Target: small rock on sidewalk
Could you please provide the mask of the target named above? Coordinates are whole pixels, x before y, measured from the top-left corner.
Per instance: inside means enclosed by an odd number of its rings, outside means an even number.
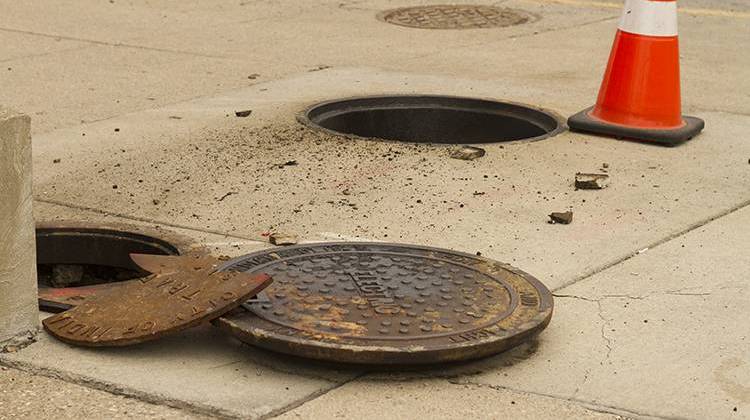
[[[579,173],[581,172],[575,174],[575,189],[585,189],[589,190],[594,189],[602,189],[607,187],[609,183],[609,175],[605,174],[587,173]]]
[[[294,245],[298,243],[298,239],[296,235],[287,234],[281,233],[272,233],[269,237],[269,242],[274,245],[283,246]]]
[[[568,211],[566,212],[554,212],[548,215],[550,219],[549,222],[551,224],[571,224],[573,217],[573,211]]]
[[[481,148],[469,146],[465,146],[454,150],[450,153],[450,157],[455,159],[466,160],[474,160],[484,156],[486,152]]]

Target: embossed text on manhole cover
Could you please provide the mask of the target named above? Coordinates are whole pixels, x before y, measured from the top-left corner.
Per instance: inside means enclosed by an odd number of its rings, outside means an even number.
[[[44,328],[55,337],[67,343],[86,346],[121,346],[138,343],[158,338],[166,334],[194,326],[217,317],[236,307],[269,284],[272,280],[266,274],[253,275],[230,271],[216,272],[218,260],[210,256],[168,256],[133,254],[133,261],[153,275],[135,281],[127,282],[102,294],[93,296],[71,309],[43,320]]]
[[[536,16],[521,10],[482,5],[432,5],[428,6],[420,6],[395,9],[384,11],[377,15],[379,19],[392,24],[414,28],[431,29],[467,29],[504,27],[521,24],[536,20]]]
[[[246,342],[277,351],[331,361],[372,364],[408,364],[453,361],[480,357],[502,351],[541,331],[548,323],[552,314],[552,296],[545,286],[531,276],[505,264],[480,257],[446,250],[405,245],[374,243],[331,243],[296,246],[262,251],[230,261],[222,269],[243,271],[249,274],[268,273],[275,282],[255,299],[243,306],[247,311],[238,310],[213,322]]]

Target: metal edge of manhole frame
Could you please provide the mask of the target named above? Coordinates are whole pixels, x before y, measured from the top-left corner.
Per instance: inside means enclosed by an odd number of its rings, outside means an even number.
[[[428,365],[447,362],[452,363],[473,360],[501,353],[517,346],[542,332],[550,323],[554,310],[554,299],[550,289],[534,276],[509,264],[477,255],[446,249],[412,244],[385,242],[363,242],[365,243],[385,246],[410,247],[441,252],[448,251],[455,254],[488,261],[499,265],[529,282],[540,294],[540,312],[530,322],[537,322],[533,327],[509,337],[492,345],[493,340],[486,338],[459,345],[446,345],[425,351],[411,353],[401,350],[390,352],[398,355],[399,360],[391,362],[383,361],[382,353],[387,347],[346,344],[334,344],[307,338],[292,337],[257,328],[247,331],[236,325],[233,321],[222,316],[211,321],[212,325],[248,344],[254,345],[269,351],[327,362],[345,363],[350,365],[391,366]],[[249,255],[265,252],[274,252],[272,247],[236,257],[224,262],[217,270],[231,269],[232,265],[242,261]],[[359,242],[322,242],[283,247],[288,248],[322,245],[337,245],[362,244]],[[250,310],[240,307],[245,311],[255,316]],[[260,297],[267,291],[263,291],[257,295]],[[296,352],[287,349],[296,348]]]
[[[487,97],[474,97],[437,94],[411,94],[395,93],[393,94],[383,94],[345,97],[320,101],[306,104],[302,110],[296,113],[296,120],[305,127],[314,131],[321,132],[338,137],[353,140],[412,145],[425,145],[437,147],[474,146],[505,145],[534,142],[547,139],[561,134],[568,131],[567,119],[557,112],[550,109],[515,101],[499,100]],[[432,98],[454,100],[469,100],[483,102],[490,102],[525,108],[545,114],[557,122],[557,126],[554,130],[539,136],[515,140],[475,143],[438,143],[395,140],[373,137],[367,137],[339,132],[324,127],[312,121],[307,114],[319,107],[347,101],[373,99],[385,99],[387,98]]]
[[[66,234],[70,232],[81,231],[82,236],[88,233],[97,234],[95,233],[107,234],[120,232],[153,239],[160,243],[162,247],[171,248],[176,251],[176,255],[186,256],[193,255],[210,255],[208,248],[191,237],[157,226],[144,226],[115,222],[100,223],[70,220],[43,220],[35,223],[35,241],[40,234],[52,236],[56,234]],[[115,285],[125,283],[134,280],[125,280],[121,282],[105,283],[89,286],[76,286],[61,288],[48,287],[47,289],[60,290],[65,297],[78,292],[85,300],[85,296],[98,294],[110,289],[107,285]],[[58,312],[67,310],[74,305],[65,302],[64,298],[56,299],[49,295],[44,296],[38,295],[40,309],[50,312],[54,311]],[[39,254],[37,254],[37,264],[39,264]]]
[[[426,30],[437,30],[441,31],[458,30],[494,30],[538,22],[543,17],[539,14],[527,11],[522,9],[505,7],[500,7],[493,5],[461,4],[432,4],[428,5],[423,5],[400,7],[380,11],[375,16],[378,21],[388,24],[404,28]],[[528,21],[522,23],[502,26],[478,27],[439,28],[433,27],[422,27],[402,24],[386,20],[387,16],[397,12],[411,9],[429,7],[445,7],[447,6],[478,6],[491,7],[506,11],[510,11],[528,17]]]

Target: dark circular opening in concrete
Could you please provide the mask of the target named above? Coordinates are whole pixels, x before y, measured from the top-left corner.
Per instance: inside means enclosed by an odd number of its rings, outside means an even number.
[[[167,255],[180,255],[177,247],[161,239],[138,233],[102,228],[64,227],[41,227],[36,229],[37,264],[40,305],[43,309],[55,312],[70,307],[66,301],[77,296],[82,299],[89,293],[95,293],[98,289],[85,287],[125,281],[143,277],[150,274],[137,266],[130,258],[131,253]]]
[[[299,117],[302,122],[335,134],[416,143],[453,144],[472,144],[543,139],[560,133],[564,128],[560,118],[551,112],[538,108],[519,104],[471,98],[421,95],[417,96],[384,96],[355,98],[325,102],[312,106]]]

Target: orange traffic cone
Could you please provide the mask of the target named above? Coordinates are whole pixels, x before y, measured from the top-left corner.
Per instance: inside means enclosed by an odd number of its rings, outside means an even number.
[[[615,137],[650,141],[673,145],[687,140],[698,134],[704,127],[704,120],[682,115],[681,110],[678,38],[677,33],[677,9],[676,0],[625,0],[625,4],[597,101],[595,106],[584,110],[569,118],[568,125],[572,130],[588,132]]]

